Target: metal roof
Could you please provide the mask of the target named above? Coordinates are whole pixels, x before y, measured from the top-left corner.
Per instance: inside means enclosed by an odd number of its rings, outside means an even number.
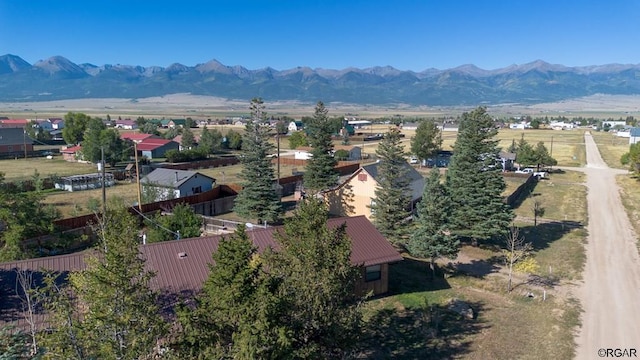
[[[164,187],[175,188],[179,187],[191,178],[200,176],[209,179],[214,183],[215,179],[198,172],[182,170],[161,168],[157,168],[140,180],[144,184],[151,184]]]
[[[200,290],[210,271],[209,266],[213,263],[212,254],[217,250],[219,242],[223,235],[216,235],[140,245],[141,257],[145,259],[147,268],[157,273],[152,282],[152,288],[166,292],[173,293],[196,292]],[[346,232],[352,243],[351,263],[355,265],[369,266],[400,261],[404,259],[365,216],[328,219],[327,227],[335,228],[346,222]],[[16,269],[29,270],[39,273],[45,269],[63,273],[85,269],[85,259],[92,251],[85,251],[71,254],[0,263],[0,312],[0,322],[9,321],[15,309],[11,310],[11,298],[16,299]],[[279,227],[247,229],[247,233],[260,252],[271,246],[276,251],[279,247],[273,236],[276,231],[283,231],[283,227]]]
[[[403,162],[402,166],[406,169],[406,175],[409,180],[410,184],[412,201],[414,201],[421,198],[423,194],[425,181],[424,177],[407,162]],[[376,182],[380,183],[379,164],[378,162],[371,164],[362,166],[362,169],[368,173]]]

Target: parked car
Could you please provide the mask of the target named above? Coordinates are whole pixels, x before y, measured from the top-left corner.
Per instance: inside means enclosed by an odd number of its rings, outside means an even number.
[[[524,169],[516,170],[515,173],[526,174],[531,174],[539,179],[546,178],[548,177],[548,173],[544,171],[535,171],[535,169],[531,168],[526,168]]]
[[[415,156],[411,156],[409,159],[409,163],[412,164],[418,164],[419,162],[418,158]]]

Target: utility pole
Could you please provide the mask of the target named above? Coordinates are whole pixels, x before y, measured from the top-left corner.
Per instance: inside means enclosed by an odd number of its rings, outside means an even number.
[[[278,188],[280,185],[280,134],[276,134],[277,144],[277,180]]]
[[[101,179],[102,195],[103,215],[103,219],[106,215],[106,198],[105,177],[105,163],[104,146],[101,146]]]
[[[26,138],[26,124],[25,127],[23,130],[23,142],[24,154],[24,158],[27,159],[27,155]]]
[[[142,213],[141,200],[141,195],[139,179],[139,170],[138,161],[137,148],[137,144],[134,140],[134,156],[135,160],[136,176],[137,191],[138,201],[138,209],[140,213]]]

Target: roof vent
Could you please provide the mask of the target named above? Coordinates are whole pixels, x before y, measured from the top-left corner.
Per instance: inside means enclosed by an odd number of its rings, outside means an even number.
[[[178,252],[178,257],[179,259],[183,259],[187,257],[187,253],[185,252],[180,252],[179,254]]]

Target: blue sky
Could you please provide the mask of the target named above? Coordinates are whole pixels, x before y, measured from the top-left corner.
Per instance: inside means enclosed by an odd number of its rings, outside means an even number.
[[[176,62],[191,66],[215,59],[226,65],[240,65],[250,69],[270,67],[280,70],[301,66],[335,69],[354,67],[391,66],[403,70],[421,71],[430,68],[444,69],[466,64],[474,64],[486,70],[539,60],[570,66],[599,65],[611,63],[640,63],[640,0],[536,0],[396,0],[392,1],[308,0],[147,1],[125,0],[0,0],[0,54],[15,54],[32,63],[56,55],[61,55],[76,63],[168,66]]]

